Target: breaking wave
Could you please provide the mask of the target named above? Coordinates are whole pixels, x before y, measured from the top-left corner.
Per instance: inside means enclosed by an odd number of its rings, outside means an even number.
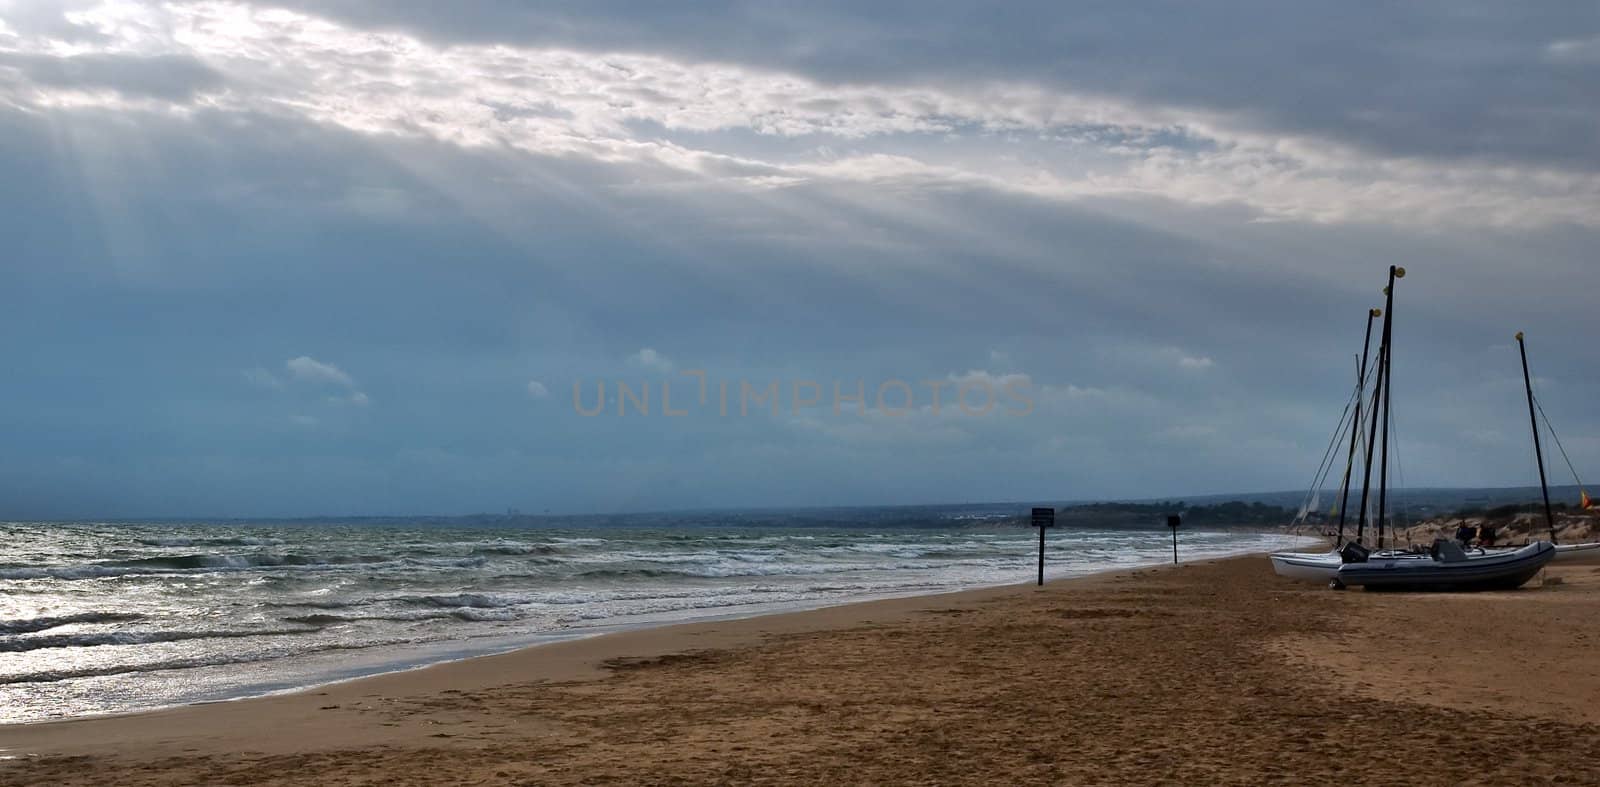
[[[12,685],[56,682],[84,678],[159,672],[183,669],[257,663],[279,659],[281,655],[274,653],[249,653],[228,655],[181,658],[146,664],[109,665],[90,668],[50,670],[18,675],[0,675],[0,685]],[[403,640],[384,642],[369,642],[353,644],[328,644],[305,649],[301,654],[345,650],[358,650],[392,644]]]
[[[165,556],[62,566],[0,568],[0,580],[56,579],[75,580],[150,575],[183,574],[271,569],[284,570],[331,570],[368,567],[403,566],[430,568],[476,568],[485,565],[482,557],[456,558],[402,558],[391,555],[338,555],[322,556],[296,553],[280,554],[259,553],[239,555],[196,554],[176,556]]]
[[[878,532],[768,527],[757,530],[652,524],[631,529],[608,524],[544,530],[518,526],[453,527],[385,524],[285,525],[247,531],[225,525],[58,523],[15,525],[0,542],[0,599],[9,602],[0,618],[0,723],[125,710],[301,685],[325,676],[353,676],[399,663],[397,653],[457,656],[611,624],[640,625],[714,614],[772,610],[885,595],[1016,581],[1032,576],[1036,538],[1025,529]],[[1055,575],[1170,558],[1170,544],[1159,535],[1076,531],[1051,543],[1049,562]],[[1201,544],[1197,533],[1193,554],[1262,548],[1247,537],[1219,535]],[[192,680],[181,669],[210,668]],[[69,681],[52,690],[29,685]]]
[[[203,639],[236,638],[258,636],[278,636],[311,633],[316,629],[301,628],[276,630],[194,631],[110,632],[106,633],[23,636],[0,638],[0,652],[25,652],[42,649],[147,644]]]
[[[137,543],[147,546],[162,547],[225,546],[277,546],[285,543],[282,539],[266,537],[229,537],[207,538],[175,537],[153,537],[138,539]]]
[[[0,621],[0,635],[10,635],[30,633],[73,624],[85,624],[127,622],[143,618],[143,614],[126,612],[88,612],[57,616],[48,616],[26,619]]]
[[[488,609],[464,607],[437,612],[421,611],[409,613],[358,615],[343,615],[327,613],[319,613],[301,616],[282,617],[283,622],[316,626],[326,626],[360,622],[414,622],[451,619],[470,622],[509,621],[518,619],[522,616],[513,610],[505,608]]]

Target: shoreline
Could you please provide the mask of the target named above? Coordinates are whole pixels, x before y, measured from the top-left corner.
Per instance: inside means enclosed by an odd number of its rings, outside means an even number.
[[[663,658],[708,647],[733,648],[749,645],[769,636],[780,636],[903,618],[952,603],[981,603],[990,598],[1153,571],[1173,570],[1186,565],[1260,557],[1265,552],[1197,559],[1187,562],[1120,567],[1049,579],[1041,589],[1032,582],[1001,584],[938,592],[856,600],[802,609],[641,626],[576,637],[275,692],[138,711],[0,725],[0,757],[120,753],[129,745],[141,747],[153,744],[143,729],[145,722],[164,727],[163,742],[206,740],[206,730],[218,724],[247,723],[251,714],[274,715],[285,712],[300,716],[314,700],[317,709],[369,696],[491,688],[500,681],[583,681],[604,678],[610,660]],[[308,743],[320,748],[366,742],[366,735],[349,736],[320,729],[315,737],[295,740],[288,749],[302,751]],[[80,736],[94,743],[71,740]],[[266,746],[266,752],[284,747]]]
[[[796,602],[796,608],[749,612],[722,612],[680,621],[604,624],[593,627],[599,631],[574,633],[551,632],[551,641],[522,644],[369,673],[283,689],[134,710],[4,724],[0,724],[0,759],[8,755],[8,733],[50,726],[122,721],[162,715],[193,709],[331,693],[326,690],[341,687],[353,688],[370,680],[386,683],[391,679],[452,668],[468,671],[474,662],[514,657],[563,646],[589,651],[580,644],[653,632],[674,640],[680,628],[684,636],[698,637],[713,633],[700,630],[732,624],[771,620],[779,627],[785,627],[785,618],[837,611],[848,618],[851,607],[892,603],[898,615],[918,610],[897,608],[902,604],[937,600],[998,591],[1023,591],[1037,587],[1033,581],[981,585],[954,589],[863,597],[824,603]],[[1173,568],[1171,562],[1112,567],[1046,579],[1046,586],[1154,569]],[[548,679],[579,679],[579,673],[601,674],[605,655],[593,655],[588,669],[575,669],[563,652],[558,675],[542,676]],[[1177,565],[1264,556],[1266,552],[1242,552],[1203,557]],[[610,651],[603,642],[592,649],[599,651]]]
[[[1461,595],[1341,593],[1276,577],[1259,554],[1114,570],[1053,581],[861,602],[806,611],[633,630],[349,681],[308,691],[133,714],[0,727],[0,783],[169,785],[194,783],[395,784],[771,783],[1210,783],[1220,781],[1383,781],[1387,771],[1349,756],[1351,741],[1369,740],[1379,761],[1397,762],[1426,751],[1430,767],[1404,771],[1412,783],[1600,781],[1600,675],[1588,669],[1600,605],[1600,567],[1554,568],[1525,590]]]
[[[299,685],[256,690],[267,682],[258,683],[242,692],[198,699],[192,701],[64,717],[0,723],[0,750],[4,750],[6,732],[31,726],[135,717],[197,707],[291,696],[370,679],[407,674],[485,658],[504,656],[557,645],[639,631],[809,613],[875,602],[943,597],[982,590],[1034,586],[1033,581],[978,584],[951,589],[873,594],[847,598],[775,603],[778,608],[726,611],[708,607],[706,614],[695,614],[681,619],[605,622],[579,628],[532,632],[483,639],[502,640],[499,644],[486,642],[474,647],[471,640],[445,640],[390,649],[392,655],[350,668],[358,673],[326,680],[316,679]],[[1066,582],[1111,573],[1132,571],[1171,564],[1155,562],[1110,567],[1046,578],[1046,583]],[[1183,562],[1198,562],[1268,554],[1259,550],[1205,554]],[[438,652],[463,651],[460,655],[437,657]]]

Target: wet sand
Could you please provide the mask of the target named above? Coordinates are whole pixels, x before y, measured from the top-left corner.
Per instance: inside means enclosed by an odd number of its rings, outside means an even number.
[[[1278,579],[1264,558],[1251,557],[1012,587],[621,633],[351,682],[296,694],[100,719],[1,727],[0,784],[782,784],[1339,783],[1417,784],[1600,783],[1600,566],[1557,567],[1521,591],[1466,595],[1407,595],[1333,591]]]

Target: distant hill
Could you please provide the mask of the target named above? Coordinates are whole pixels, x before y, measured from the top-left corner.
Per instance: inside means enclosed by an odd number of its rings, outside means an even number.
[[[1412,520],[1441,516],[1464,510],[1485,510],[1510,505],[1531,504],[1541,500],[1540,488],[1536,486],[1469,488],[1391,488],[1388,493],[1388,508]],[[1188,503],[1209,505],[1232,501],[1255,502],[1297,510],[1306,496],[1305,491],[1276,491],[1270,492],[1185,496]],[[1579,495],[1578,487],[1572,485],[1550,486],[1550,496],[1553,503],[1564,502],[1576,505]],[[1338,489],[1323,489],[1319,508],[1325,513],[1333,506]],[[1360,490],[1352,490],[1350,508],[1355,509]],[[1154,498],[1129,501],[1136,503],[1159,503]]]
[[[1058,526],[1147,529],[1165,526],[1167,517],[1173,514],[1181,514],[1183,527],[1216,529],[1239,528],[1276,528],[1288,525],[1296,513],[1293,509],[1252,501],[1231,500],[1212,504],[1195,504],[1184,501],[1167,501],[1148,503],[1111,502],[1074,505],[1058,509],[1056,521]]]
[[[1058,509],[1058,523],[1064,526],[1124,528],[1161,528],[1170,513],[1183,513],[1185,526],[1215,528],[1252,528],[1288,526],[1304,499],[1304,491],[1278,491],[1127,500],[1046,499],[1027,501],[881,506],[801,507],[688,510],[602,514],[526,514],[519,511],[458,515],[379,516],[332,516],[297,518],[136,518],[96,520],[128,523],[191,522],[246,525],[495,528],[582,528],[609,527],[641,529],[684,527],[809,528],[930,528],[1000,526],[1027,526],[1031,506],[1050,506]],[[1541,499],[1537,487],[1500,488],[1430,488],[1390,490],[1389,509],[1406,525],[1463,511],[1489,510],[1509,505],[1531,504]],[[1552,502],[1574,504],[1579,497],[1576,486],[1551,487]],[[1333,503],[1337,490],[1323,490],[1319,507],[1324,515]]]

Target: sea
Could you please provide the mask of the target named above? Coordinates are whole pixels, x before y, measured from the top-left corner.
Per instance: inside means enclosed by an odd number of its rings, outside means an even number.
[[[634,627],[811,608],[867,599],[943,592],[1033,580],[1038,536],[1009,509],[931,508],[904,511],[754,512],[557,518],[508,516],[447,520],[369,520],[297,522],[0,522],[0,724],[135,711],[261,695]],[[1172,560],[1171,535],[1164,526],[1146,530],[1057,528],[1046,534],[1046,576],[1055,578]],[[1180,556],[1190,560],[1282,547],[1285,537],[1257,532],[1180,532]]]

